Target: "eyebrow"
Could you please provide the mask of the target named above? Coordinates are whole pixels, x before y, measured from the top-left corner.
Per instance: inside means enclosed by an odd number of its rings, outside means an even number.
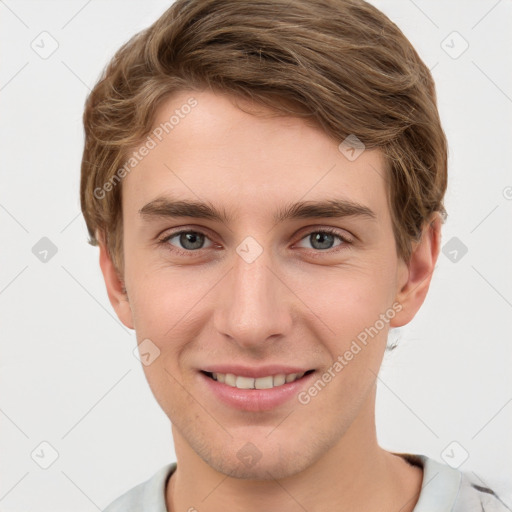
[[[332,218],[355,217],[366,217],[372,220],[376,220],[376,214],[366,206],[347,199],[330,199],[319,201],[303,201],[286,205],[278,209],[272,218],[276,224],[287,220],[311,218]],[[197,201],[181,200],[174,200],[166,198],[158,198],[146,204],[139,211],[140,215],[147,218],[162,217],[162,218],[189,217],[213,220],[228,224],[233,220],[233,216],[227,214],[226,209],[219,209],[210,203]]]

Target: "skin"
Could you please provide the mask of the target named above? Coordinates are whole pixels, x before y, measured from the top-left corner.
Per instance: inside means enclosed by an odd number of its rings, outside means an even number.
[[[376,378],[383,358],[389,328],[408,324],[425,299],[439,251],[441,219],[437,215],[426,225],[420,242],[415,244],[410,262],[404,262],[397,254],[386,191],[384,158],[379,150],[366,150],[352,163],[338,149],[338,142],[299,118],[263,116],[242,111],[231,97],[209,91],[183,91],[172,96],[158,108],[155,126],[165,121],[193,95],[199,103],[122,181],[124,271],[117,273],[104,245],[100,243],[100,263],[111,303],[123,323],[136,331],[138,342],[148,338],[160,349],[160,357],[143,369],[155,397],[171,421],[178,465],[166,488],[166,503],[169,511],[186,511],[192,507],[202,511],[242,511],[271,510],[292,511],[358,510],[407,512],[413,509],[421,488],[422,470],[378,446],[375,425]],[[306,406],[293,399],[271,411],[251,412],[229,408],[210,394],[199,377],[198,368],[211,363],[231,363],[252,366],[279,363],[316,369],[320,377],[360,334],[396,303],[402,309]],[[345,198],[370,208],[376,217],[311,218],[273,222],[273,213],[289,202]],[[208,219],[143,216],[139,211],[152,200],[168,197],[207,201],[233,216],[228,223]],[[353,242],[349,243],[333,238],[329,249],[318,249],[309,235],[329,226]],[[178,236],[164,241],[179,227],[206,234],[202,249],[189,249]],[[249,264],[236,253],[236,248],[248,235],[256,239],[264,252]],[[249,440],[261,452],[261,459],[250,468],[242,464],[236,454]],[[257,106],[244,102],[246,110]],[[180,256],[172,248],[189,253]]]

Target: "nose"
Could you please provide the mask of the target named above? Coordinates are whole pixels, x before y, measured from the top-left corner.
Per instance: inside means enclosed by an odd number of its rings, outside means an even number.
[[[218,332],[245,349],[257,353],[261,353],[268,348],[268,343],[276,341],[289,333],[292,325],[292,294],[283,282],[278,270],[266,250],[256,260],[249,263],[236,253],[234,257],[234,266],[223,281],[219,302],[215,309],[215,326]]]

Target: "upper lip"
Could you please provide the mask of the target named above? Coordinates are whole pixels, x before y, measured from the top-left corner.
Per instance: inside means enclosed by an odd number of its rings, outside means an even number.
[[[295,373],[297,374],[304,373],[313,369],[295,366],[273,365],[269,365],[261,367],[254,367],[235,365],[224,365],[220,364],[218,365],[213,365],[202,368],[202,371],[212,373],[231,374],[252,378],[256,378],[281,374],[285,374],[286,375]]]

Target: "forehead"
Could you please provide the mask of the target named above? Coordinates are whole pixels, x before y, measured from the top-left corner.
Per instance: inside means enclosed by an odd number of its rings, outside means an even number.
[[[140,209],[148,202],[167,194],[195,200],[206,200],[222,206],[235,215],[264,216],[267,211],[273,212],[276,205],[302,200],[315,200],[335,197],[372,205],[372,209],[380,216],[387,216],[385,161],[380,150],[365,150],[355,161],[350,161],[338,148],[339,142],[328,136],[319,128],[297,117],[277,116],[264,107],[238,99],[210,91],[181,91],[171,97],[158,108],[153,126],[152,137],[156,143],[123,180],[123,207]]]

